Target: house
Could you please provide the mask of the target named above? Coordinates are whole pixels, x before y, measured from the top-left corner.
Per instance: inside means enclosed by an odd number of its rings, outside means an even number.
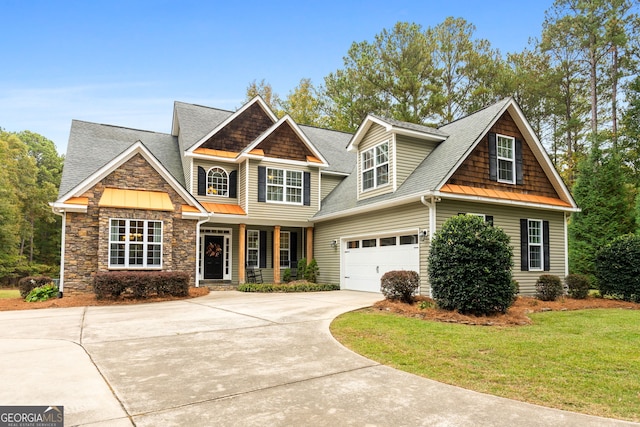
[[[427,260],[430,240],[447,218],[462,213],[479,215],[508,233],[514,246],[514,274],[522,293],[533,293],[536,279],[544,272],[561,276],[568,274],[566,218],[578,208],[516,102],[511,97],[437,129],[369,115],[354,134],[296,124],[288,115],[278,119],[259,96],[233,112],[179,102],[174,103],[172,130],[167,134],[73,120],[59,197],[51,206],[63,219],[61,286],[67,292],[87,291],[96,272],[115,270],[169,270],[190,272],[193,285],[245,283],[248,269],[259,269],[266,282],[280,282],[286,268],[295,267],[301,257],[317,259],[322,283],[339,283],[343,289],[379,292],[379,279],[386,270],[411,269],[421,274],[420,292],[428,295]]]

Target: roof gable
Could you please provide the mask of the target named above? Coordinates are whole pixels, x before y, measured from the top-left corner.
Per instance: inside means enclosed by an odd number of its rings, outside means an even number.
[[[268,129],[250,145],[245,148],[244,152],[250,154],[257,154],[266,157],[311,163],[317,166],[328,166],[327,162],[318,149],[314,146],[306,135],[293,120],[290,116],[286,115]]]
[[[237,111],[228,117],[207,134],[192,145],[187,152],[192,152],[198,148],[202,148],[230,152],[241,152],[257,138],[277,121],[276,117],[261,97],[257,96],[247,103]]]
[[[54,207],[68,204],[69,200],[80,197],[86,192],[113,172],[137,155],[141,155],[152,168],[177,192],[180,197],[191,206],[196,207],[202,214],[207,213],[196,200],[173,176],[158,160],[141,141],[137,141],[132,145],[111,160],[77,185],[64,194],[54,203]]]

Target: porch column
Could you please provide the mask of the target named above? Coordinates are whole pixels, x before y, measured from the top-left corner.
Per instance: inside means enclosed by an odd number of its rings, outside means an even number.
[[[246,224],[239,224],[239,230],[238,266],[238,279],[240,284],[244,284],[246,279],[245,264],[246,266]]]
[[[307,262],[311,262],[310,261],[313,257],[313,232],[314,228],[312,227],[307,227],[306,230],[306,254]]]
[[[280,226],[274,226],[273,250],[273,262],[274,266],[273,271],[273,275],[274,283],[279,284],[280,282],[280,230],[281,230]]]

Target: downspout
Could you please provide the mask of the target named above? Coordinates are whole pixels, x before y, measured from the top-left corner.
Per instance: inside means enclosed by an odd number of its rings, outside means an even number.
[[[428,201],[424,195],[420,197],[421,203],[428,207],[429,211],[429,236],[428,234],[429,243],[432,239],[436,231],[436,202],[440,202],[441,198],[431,195]],[[432,296],[431,288],[429,284],[429,297],[433,297]]]
[[[195,275],[195,287],[199,287],[199,283],[200,263],[201,262],[200,257],[200,228],[203,223],[209,222],[210,218],[209,213],[206,218],[197,222],[196,231],[196,252]]]
[[[60,274],[58,286],[59,290],[58,294],[58,298],[63,298],[64,278],[65,252],[65,241],[66,219],[66,212],[63,210],[59,210],[53,207],[53,213],[62,217],[61,236],[61,249],[60,270]]]
[[[439,197],[431,196],[429,202],[424,195],[421,198],[422,205],[423,204],[429,208],[429,242],[432,239],[436,231],[436,206],[435,204],[441,200]]]
[[[568,222],[570,214],[566,212],[564,214],[564,249],[565,273],[565,277],[569,275],[569,270],[568,247]]]

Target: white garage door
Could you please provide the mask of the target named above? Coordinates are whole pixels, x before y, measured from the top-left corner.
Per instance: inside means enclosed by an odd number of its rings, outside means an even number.
[[[374,237],[359,239],[350,239],[344,243],[343,270],[344,274],[343,289],[375,292],[380,292],[380,279],[384,273],[394,270],[411,270],[419,272],[419,248],[418,239],[417,235],[401,235],[378,238]]]

